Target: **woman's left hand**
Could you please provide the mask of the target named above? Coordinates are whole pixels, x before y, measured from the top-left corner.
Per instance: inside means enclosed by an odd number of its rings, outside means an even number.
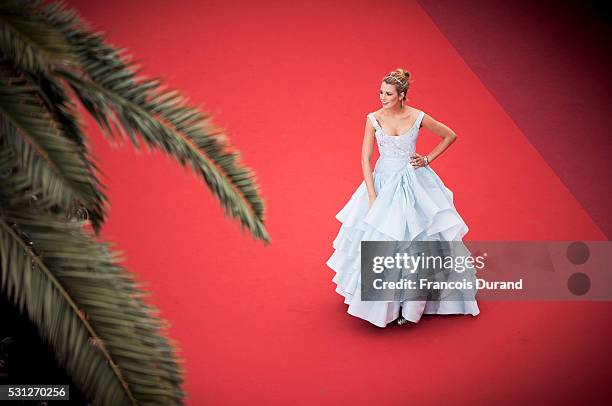
[[[410,162],[410,164],[415,168],[423,167],[426,166],[425,158],[417,153],[416,153],[411,157]]]

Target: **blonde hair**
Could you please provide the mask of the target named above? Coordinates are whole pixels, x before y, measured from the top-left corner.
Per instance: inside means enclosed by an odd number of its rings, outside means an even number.
[[[401,100],[406,100],[406,96],[409,88],[411,75],[406,69],[398,68],[388,74],[383,78],[383,82],[392,85],[396,88],[398,95],[403,92],[405,94]]]

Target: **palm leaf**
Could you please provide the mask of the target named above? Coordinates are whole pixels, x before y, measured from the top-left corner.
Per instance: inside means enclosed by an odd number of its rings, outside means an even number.
[[[45,107],[59,127],[61,135],[65,136],[77,146],[83,162],[90,168],[92,187],[96,196],[93,207],[85,208],[85,215],[90,221],[96,233],[100,232],[102,226],[106,219],[106,203],[108,199],[103,191],[105,187],[100,181],[97,176],[101,171],[95,162],[90,152],[85,136],[82,131],[80,119],[77,113],[77,106],[67,95],[62,83],[52,75],[41,72],[37,74],[26,74],[27,79],[44,102]]]
[[[21,71],[34,72],[47,71],[52,63],[73,64],[78,61],[63,34],[51,25],[41,16],[34,12],[40,1],[10,0],[5,0],[0,3],[0,48],[5,56],[9,57]]]
[[[164,328],[151,307],[146,305],[142,299],[144,295],[130,274],[117,264],[119,256],[110,250],[107,244],[97,242],[82,229],[82,223],[77,221],[66,222],[64,218],[44,210],[49,204],[29,198],[32,187],[27,177],[19,167],[12,151],[6,148],[0,148],[0,292],[5,295],[38,326],[41,335],[53,345],[58,360],[67,370],[86,395],[101,405],[136,404],[182,404],[184,393],[180,386],[182,382],[182,368],[175,362],[171,344],[163,334]]]
[[[52,3],[44,9],[44,14],[50,23],[65,35],[79,57],[85,76],[76,71],[60,67],[56,70],[70,85],[85,107],[98,122],[108,136],[113,137],[113,133],[126,136],[136,148],[140,148],[140,139],[150,147],[161,149],[176,159],[183,165],[188,165],[202,178],[222,204],[226,214],[238,219],[243,227],[249,229],[254,236],[269,243],[270,238],[264,226],[264,204],[260,196],[256,178],[252,171],[241,162],[239,153],[231,148],[224,133],[211,122],[210,116],[188,105],[178,92],[162,90],[160,79],[146,79],[138,75],[134,65],[118,50],[106,44],[102,35],[91,32],[73,12],[56,3]]]
[[[15,152],[21,168],[27,170],[33,184],[43,192],[52,202],[69,211],[73,211],[82,206],[99,217],[103,217],[104,196],[98,189],[98,182],[93,173],[87,154],[72,141],[63,135],[36,91],[24,77],[19,77],[5,64],[0,64],[0,135],[6,139],[6,144]]]

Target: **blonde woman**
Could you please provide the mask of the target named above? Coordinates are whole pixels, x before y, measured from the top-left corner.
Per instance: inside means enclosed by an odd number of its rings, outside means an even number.
[[[381,109],[367,115],[362,151],[362,167],[364,179],[347,203],[335,217],[343,224],[333,243],[334,252],[326,264],[336,272],[333,281],[337,284],[336,291],[344,297],[350,314],[368,321],[376,326],[383,327],[396,319],[399,325],[409,322],[417,323],[423,314],[480,314],[476,299],[447,301],[441,300],[369,301],[361,300],[360,241],[460,241],[469,229],[454,207],[452,193],[443,183],[430,166],[456,139],[456,135],[450,128],[434,119],[422,111],[405,103],[410,81],[410,73],[400,67],[384,77],[380,86]],[[439,144],[427,154],[421,155],[416,152],[416,143],[421,126],[442,138]],[[370,163],[375,141],[380,155],[373,171]]]

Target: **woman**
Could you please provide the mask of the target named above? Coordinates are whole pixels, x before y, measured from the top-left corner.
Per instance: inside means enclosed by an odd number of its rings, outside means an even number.
[[[439,157],[456,139],[456,134],[449,128],[423,112],[404,103],[409,86],[410,73],[399,67],[383,78],[380,88],[381,109],[367,115],[362,151],[362,167],[364,180],[347,203],[335,217],[343,224],[333,244],[334,252],[326,264],[336,272],[333,281],[337,286],[336,291],[345,297],[345,303],[349,305],[348,313],[382,327],[397,319],[400,325],[409,321],[417,323],[423,314],[479,314],[479,308],[473,296],[468,300],[429,300],[371,301],[361,300],[361,241],[461,241],[469,229],[454,207],[452,194],[429,165]],[[415,151],[418,134],[422,126],[443,139],[428,155],[420,155]],[[375,139],[380,155],[373,172],[370,163]]]

